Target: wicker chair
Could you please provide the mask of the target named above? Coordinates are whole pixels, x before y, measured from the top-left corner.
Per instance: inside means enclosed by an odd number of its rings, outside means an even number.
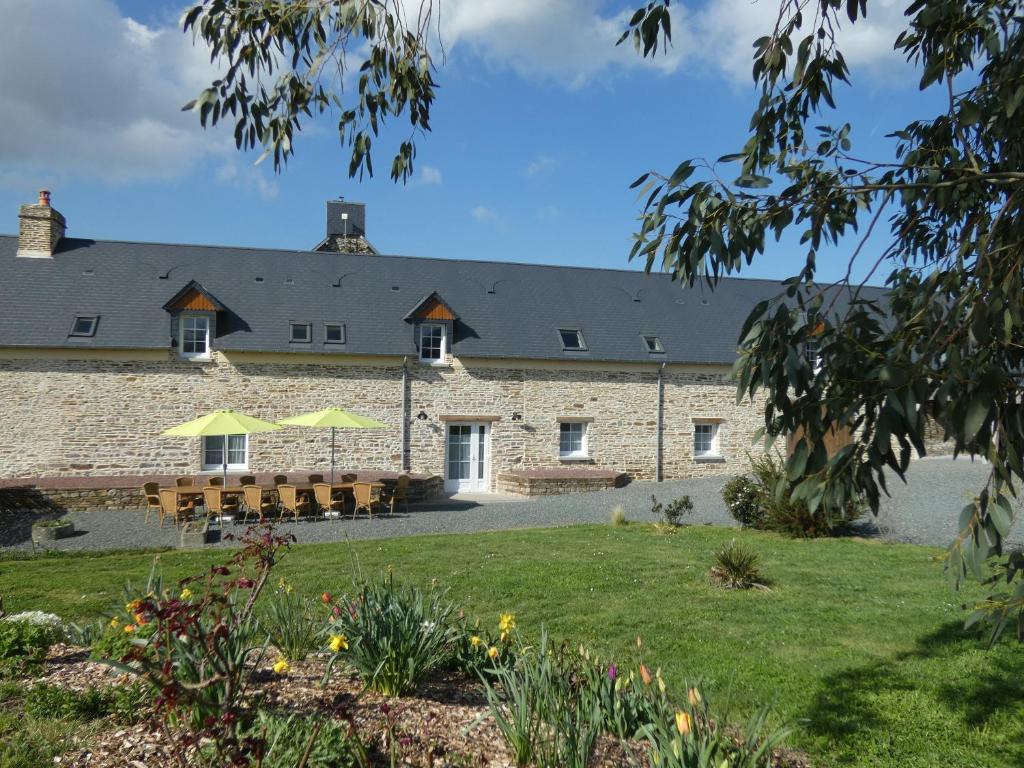
[[[389,515],[393,516],[396,508],[400,502],[404,505],[405,511],[408,514],[408,491],[410,483],[410,479],[408,475],[403,474],[398,477],[394,487],[385,491],[383,495],[383,501],[389,508]]]
[[[195,508],[194,502],[191,498],[183,497],[173,488],[163,488],[159,490],[160,505],[163,513],[163,517],[170,517],[177,526],[181,520],[186,520],[190,519]]]
[[[175,484],[178,487],[195,485],[193,477],[182,476],[175,479]]]
[[[374,487],[371,483],[365,482],[356,482],[353,486],[353,494],[355,502],[353,510],[353,520],[361,509],[365,509],[370,519],[372,519],[373,506],[380,506],[381,502],[379,489]]]
[[[346,473],[341,476],[341,482],[346,483],[354,483],[357,479],[357,473]]]
[[[207,479],[204,486],[216,486],[221,487],[225,485],[224,477],[221,475],[216,475],[218,476],[213,476]]]
[[[143,485],[143,493],[146,503],[146,507],[145,522],[148,522],[150,513],[154,511],[158,514],[158,518],[162,526],[163,518],[163,513],[160,502],[159,489],[159,483],[155,482],[148,482]]]
[[[258,515],[260,522],[262,522],[266,514],[276,508],[277,502],[261,487],[257,485],[243,485],[244,517],[247,521],[250,511]]]
[[[288,483],[288,479],[287,475],[281,474],[273,476],[273,482],[275,486],[279,486],[279,485]]]
[[[315,500],[319,508],[323,511],[325,515],[328,510],[336,510],[340,513],[344,512],[345,504],[345,499],[340,493],[332,498],[331,491],[331,485],[321,482],[313,484],[314,496]]]
[[[282,512],[285,514],[293,514],[296,522],[298,521],[300,514],[309,512],[311,508],[311,503],[306,495],[299,496],[295,485],[291,484],[282,484],[277,486]]]
[[[207,485],[203,490],[204,504],[207,516],[216,515],[220,524],[223,524],[223,516],[225,513],[233,516],[237,514],[240,508],[240,504],[236,498],[226,497],[225,498],[220,487],[213,485]]]
[[[254,475],[245,475],[240,477],[238,482],[240,486],[251,485],[256,485],[256,479]]]
[[[324,483],[324,475],[319,473],[308,475],[308,482],[312,484],[320,483]]]

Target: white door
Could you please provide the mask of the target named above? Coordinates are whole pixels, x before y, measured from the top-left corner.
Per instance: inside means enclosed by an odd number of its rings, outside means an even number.
[[[490,427],[488,423],[448,422],[446,430],[446,455],[445,492],[484,492],[489,490],[489,435]]]

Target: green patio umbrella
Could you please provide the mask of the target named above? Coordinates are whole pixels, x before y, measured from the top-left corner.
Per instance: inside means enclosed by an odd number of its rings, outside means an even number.
[[[261,420],[227,409],[219,410],[164,431],[161,435],[172,436],[221,436],[259,433],[277,430],[281,428],[278,424]],[[223,469],[225,485],[227,484],[227,445],[225,444],[223,455]]]
[[[335,435],[336,429],[364,429],[385,428],[386,425],[373,419],[355,414],[340,408],[332,407],[323,410],[304,414],[279,420],[278,424],[319,428],[331,428],[331,484],[334,484],[335,464]]]

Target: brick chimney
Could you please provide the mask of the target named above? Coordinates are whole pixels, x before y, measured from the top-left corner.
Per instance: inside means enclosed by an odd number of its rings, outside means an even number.
[[[66,221],[63,215],[50,206],[50,191],[41,189],[37,204],[21,205],[19,212],[19,231],[17,256],[29,258],[51,258],[65,233]]]

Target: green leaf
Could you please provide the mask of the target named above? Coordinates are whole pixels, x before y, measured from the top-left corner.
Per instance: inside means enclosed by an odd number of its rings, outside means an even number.
[[[968,404],[963,425],[963,437],[966,442],[973,440],[984,425],[988,417],[991,400],[989,396],[983,393],[976,393]]]

